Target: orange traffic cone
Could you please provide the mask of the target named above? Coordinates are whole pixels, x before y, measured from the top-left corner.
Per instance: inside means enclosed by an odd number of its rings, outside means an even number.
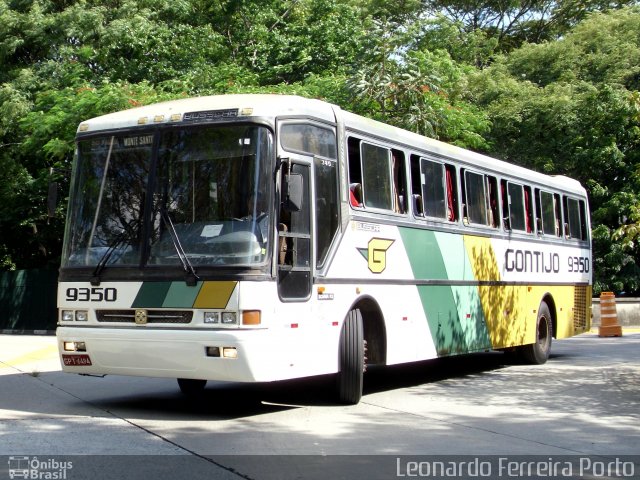
[[[614,293],[610,292],[602,292],[600,296],[600,316],[601,324],[599,328],[599,337],[622,336],[622,328],[618,323],[616,306]]]

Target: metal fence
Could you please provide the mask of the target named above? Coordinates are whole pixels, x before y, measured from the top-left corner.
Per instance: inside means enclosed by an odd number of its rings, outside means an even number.
[[[36,269],[0,272],[0,333],[20,333],[49,332],[55,331],[57,316],[56,310],[57,270]]]

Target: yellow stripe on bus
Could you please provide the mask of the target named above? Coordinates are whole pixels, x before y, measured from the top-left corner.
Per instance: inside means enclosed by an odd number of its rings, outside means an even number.
[[[236,286],[239,282],[235,281],[206,281],[203,285],[193,305],[193,308],[209,308],[222,309],[226,307]]]

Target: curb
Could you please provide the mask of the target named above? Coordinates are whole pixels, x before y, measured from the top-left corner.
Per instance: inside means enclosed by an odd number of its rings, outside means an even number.
[[[57,332],[54,330],[22,330],[8,329],[0,330],[0,335],[40,335],[44,336],[49,335],[54,336]]]

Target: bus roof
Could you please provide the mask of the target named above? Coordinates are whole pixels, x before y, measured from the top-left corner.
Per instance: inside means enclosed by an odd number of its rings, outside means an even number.
[[[201,112],[203,120],[207,120],[204,112],[209,112],[212,118],[224,118],[225,111],[237,110],[237,117],[309,116],[328,122],[335,122],[335,116],[333,106],[326,102],[289,95],[263,94],[237,94],[213,96],[197,97],[174,100],[138,107],[108,114],[82,122],[78,129],[78,133],[134,127],[166,123],[176,123],[181,121],[185,118],[185,114]]]
[[[158,124],[168,124],[182,122],[188,114],[195,121],[229,117],[309,117],[332,123],[336,122],[336,117],[341,117],[347,129],[364,133],[369,136],[378,137],[399,145],[408,146],[484,169],[496,171],[514,177],[527,179],[548,186],[586,196],[586,192],[578,181],[564,176],[550,176],[427,137],[342,110],[338,106],[319,100],[290,95],[266,94],[234,94],[178,99],[139,107],[108,114],[84,121],[78,126],[78,134]]]

